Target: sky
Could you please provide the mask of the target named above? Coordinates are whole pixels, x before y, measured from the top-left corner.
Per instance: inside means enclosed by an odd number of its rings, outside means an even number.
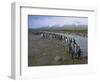
[[[45,27],[50,26],[48,27],[54,26],[58,26],[71,25],[88,25],[88,18],[86,17],[76,17],[72,16],[74,17],[66,16],[53,16],[39,15],[28,15],[28,28],[36,28]]]

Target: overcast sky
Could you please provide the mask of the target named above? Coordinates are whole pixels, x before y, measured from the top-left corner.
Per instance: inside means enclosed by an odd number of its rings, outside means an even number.
[[[61,16],[48,16],[34,15],[29,15],[28,18],[28,28],[38,28],[48,26],[52,26],[56,25],[57,26],[70,25],[87,25],[88,23],[88,18],[84,17],[75,17]]]

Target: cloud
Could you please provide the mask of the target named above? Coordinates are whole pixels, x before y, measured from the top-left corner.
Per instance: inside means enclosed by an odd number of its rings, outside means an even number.
[[[48,26],[59,25],[59,26],[68,25],[73,25],[71,24],[80,25],[87,25],[88,23],[88,18],[84,17],[69,17],[65,16],[67,17],[61,16],[45,16],[33,15],[29,15],[28,18],[28,27],[31,28],[36,28]]]

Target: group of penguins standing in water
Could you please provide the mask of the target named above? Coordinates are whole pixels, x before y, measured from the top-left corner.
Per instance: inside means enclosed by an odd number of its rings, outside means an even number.
[[[65,48],[69,48],[68,49],[69,54],[73,60],[75,58],[80,59],[82,52],[82,51],[79,44],[77,44],[75,39],[67,36],[67,35],[62,33],[48,32],[43,32],[42,31],[41,36],[43,39],[50,38],[54,38],[58,40],[61,40],[65,41],[65,45],[64,43]]]

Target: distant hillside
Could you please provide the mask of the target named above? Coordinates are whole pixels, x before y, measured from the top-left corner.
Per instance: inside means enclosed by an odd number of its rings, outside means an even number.
[[[78,30],[76,29],[85,30],[83,29],[87,30],[88,28],[88,26],[86,25],[69,25],[59,26],[53,25],[55,26],[45,26],[47,27],[34,28],[34,30]]]

